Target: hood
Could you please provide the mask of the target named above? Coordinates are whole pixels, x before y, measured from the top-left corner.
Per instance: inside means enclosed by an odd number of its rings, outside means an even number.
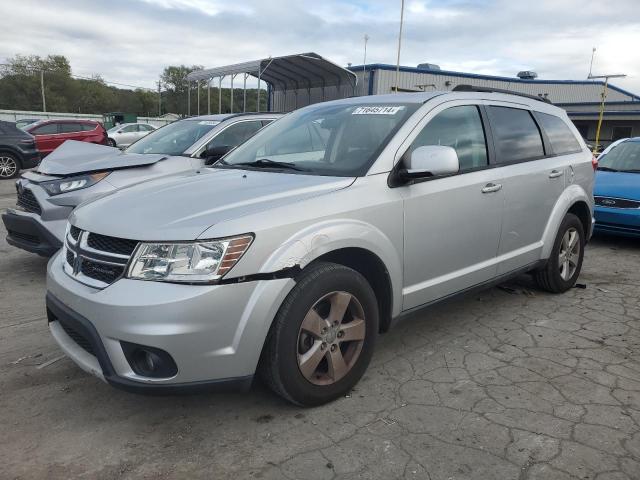
[[[80,206],[71,214],[70,221],[81,229],[109,236],[139,240],[161,241],[182,240],[193,240],[210,227],[221,222],[283,205],[291,204],[309,198],[347,187],[355,180],[350,177],[330,177],[230,169],[214,169],[206,168],[198,172],[192,172],[153,180],[122,189]],[[251,226],[247,225],[246,232],[251,231]]]
[[[595,196],[602,196],[631,199],[640,201],[640,173],[611,172],[603,171],[597,171],[595,182],[594,193]]]
[[[168,156],[160,154],[131,154],[123,152],[117,148],[71,140],[67,140],[41,161],[37,169],[38,172],[49,175],[66,175],[77,174],[94,171],[127,168],[156,163]]]

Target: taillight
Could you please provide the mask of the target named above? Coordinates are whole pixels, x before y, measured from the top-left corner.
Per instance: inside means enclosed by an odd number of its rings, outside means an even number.
[[[598,161],[594,154],[594,156],[592,158],[592,166],[594,171],[596,171],[598,167]]]

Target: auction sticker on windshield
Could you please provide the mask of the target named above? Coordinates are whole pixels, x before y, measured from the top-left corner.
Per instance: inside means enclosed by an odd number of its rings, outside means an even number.
[[[373,114],[380,115],[393,115],[405,108],[404,106],[371,106],[367,107],[357,107],[352,113],[352,115],[369,115]]]

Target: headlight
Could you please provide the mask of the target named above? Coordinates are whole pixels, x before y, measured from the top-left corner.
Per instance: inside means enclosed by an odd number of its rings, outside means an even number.
[[[110,172],[100,172],[98,173],[88,174],[69,177],[63,179],[46,182],[39,184],[51,195],[55,195],[89,187],[95,184],[106,177]]]
[[[177,243],[140,243],[136,250],[127,273],[127,278],[146,280],[174,282],[197,283],[212,283],[223,277],[239,260],[249,247],[253,239],[252,235],[248,234],[236,237],[210,241]]]

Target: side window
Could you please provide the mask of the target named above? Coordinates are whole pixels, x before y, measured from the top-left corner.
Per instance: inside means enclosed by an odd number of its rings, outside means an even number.
[[[515,108],[490,106],[488,110],[495,142],[498,163],[508,163],[532,159],[544,156],[543,142],[538,128],[529,111]]]
[[[457,106],[445,110],[437,114],[424,128],[412,143],[410,151],[421,146],[434,145],[450,146],[456,150],[460,164],[460,171],[465,171],[485,166],[487,165],[487,150],[484,130],[479,110],[477,106]]]
[[[138,126],[134,124],[133,125],[129,125],[125,127],[124,126],[123,132],[126,133],[130,133],[137,132],[138,130]]]
[[[63,123],[59,124],[59,133],[73,133],[78,132],[83,130],[83,125],[79,123]]]
[[[571,130],[561,118],[553,115],[536,112],[535,115],[551,144],[554,154],[561,154],[572,153],[581,151],[580,145]]]
[[[243,143],[254,134],[263,126],[260,120],[256,121],[252,121],[240,122],[230,126],[218,135],[207,144],[207,148],[225,146],[229,146],[234,147]]]
[[[139,124],[139,131],[144,132],[150,131],[154,129],[149,125],[143,124]]]
[[[34,129],[31,133],[35,135],[46,135],[57,134],[58,132],[58,124],[54,123],[50,123],[38,127]]]
[[[90,124],[82,124],[82,130],[85,131],[91,131],[95,129],[96,129],[96,125]]]
[[[267,120],[262,120],[262,125],[265,126],[271,123],[274,120],[269,119]]]

